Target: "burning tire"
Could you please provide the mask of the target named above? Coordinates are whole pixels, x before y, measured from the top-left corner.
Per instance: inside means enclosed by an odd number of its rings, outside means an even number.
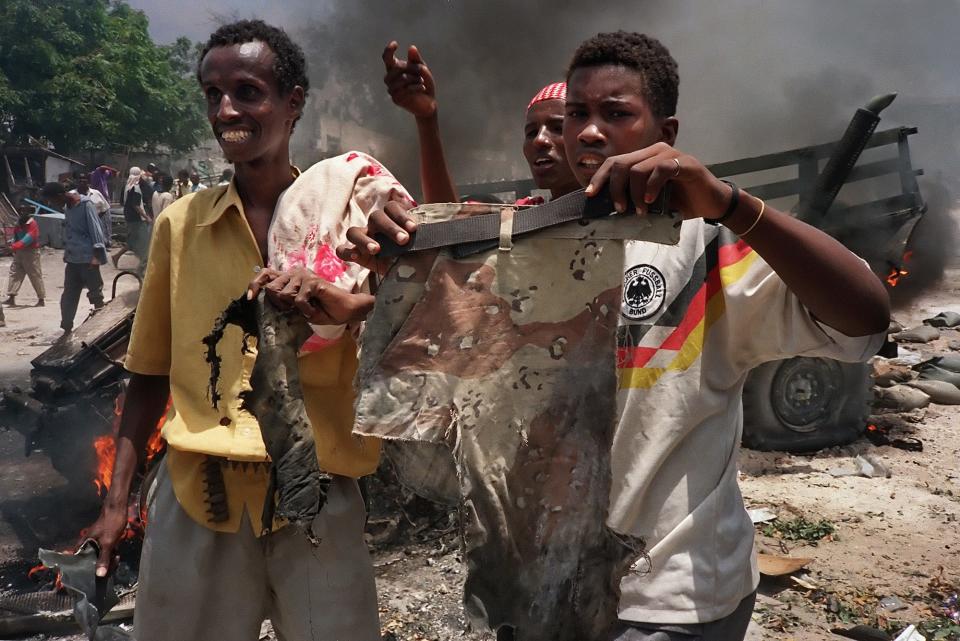
[[[805,452],[848,443],[859,437],[864,432],[871,397],[868,365],[861,363],[844,363],[830,359],[799,357],[766,363],[752,370],[748,376],[743,393],[744,428],[743,445],[751,449]]]

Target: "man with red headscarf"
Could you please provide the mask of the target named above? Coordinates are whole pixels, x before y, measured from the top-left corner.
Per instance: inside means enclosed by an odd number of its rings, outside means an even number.
[[[457,200],[456,190],[446,164],[437,117],[438,110],[433,76],[415,45],[408,48],[408,60],[396,58],[398,43],[392,40],[382,53],[386,71],[384,81],[393,102],[413,114],[416,118],[420,148],[420,168],[423,197],[426,202],[453,202]],[[526,111],[523,151],[538,189],[550,190],[552,199],[580,188],[566,160],[562,136],[566,83],[560,82],[548,85],[539,91],[529,103]],[[543,204],[542,197],[527,197],[519,199],[516,204],[529,205]]]
[[[566,93],[566,82],[558,82],[546,86],[531,100],[527,107],[524,128],[523,153],[530,167],[534,181],[538,188],[550,190],[552,199],[577,190],[579,186],[567,161],[563,142],[562,131]],[[539,197],[529,197],[520,200],[517,204],[542,205],[543,199]]]

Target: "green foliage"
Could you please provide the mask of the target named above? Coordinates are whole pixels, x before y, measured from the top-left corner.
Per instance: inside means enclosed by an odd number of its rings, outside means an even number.
[[[767,536],[775,536],[786,540],[816,542],[835,532],[833,524],[826,520],[821,520],[816,522],[810,521],[803,517],[798,517],[792,520],[786,520],[776,519],[762,528],[762,533]]]
[[[918,627],[925,637],[931,641],[957,641],[960,637],[960,625],[947,617],[941,616],[923,621]]]
[[[29,135],[51,141],[60,150],[99,149],[113,147],[151,148],[164,144],[178,151],[195,147],[206,131],[202,100],[191,67],[196,48],[185,37],[166,47],[154,44],[148,35],[146,15],[117,0],[4,0],[0,5],[0,140],[22,139]]]

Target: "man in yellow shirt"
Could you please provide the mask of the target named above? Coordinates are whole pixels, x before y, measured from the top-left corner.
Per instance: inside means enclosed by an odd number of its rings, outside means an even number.
[[[391,199],[408,199],[396,181],[365,155],[355,153],[321,162],[301,174],[289,164],[289,139],[304,106],[308,85],[303,52],[284,32],[258,21],[242,21],[220,27],[210,38],[200,58],[198,78],[208,105],[208,119],[227,159],[235,165],[236,176],[228,185],[207,189],[175,201],[156,221],[147,270],[125,364],[132,374],[117,440],[116,465],[101,515],[88,533],[102,546],[96,574],[106,576],[125,525],[131,483],[144,456],[146,443],[171,397],[173,409],[162,431],[168,445],[167,459],[148,498],[148,523],[142,558],[135,626],[139,641],[257,640],[262,620],[269,618],[282,639],[379,640],[378,616],[372,566],[363,538],[364,508],[355,479],[376,469],[380,442],[351,435],[356,344],[342,325],[366,315],[373,297],[358,293],[367,271],[340,262],[333,253],[346,231]],[[257,270],[269,264],[307,279],[320,274],[329,286],[313,289],[308,320],[326,326],[301,348],[300,375],[321,469],[334,475],[324,508],[312,525],[317,545],[295,529],[275,523],[271,533],[258,528],[267,490],[269,464],[256,418],[240,408],[239,393],[248,388],[256,348],[235,328],[229,329],[219,347],[222,363],[217,409],[207,397],[209,369],[201,341],[227,303],[244,292]],[[292,303],[292,297],[272,286],[273,298]]]

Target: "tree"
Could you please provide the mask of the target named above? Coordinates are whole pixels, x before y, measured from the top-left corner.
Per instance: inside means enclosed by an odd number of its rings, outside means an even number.
[[[202,99],[190,66],[190,52],[196,48],[185,37],[166,47],[155,45],[148,35],[146,15],[117,0],[4,0],[0,5],[0,140],[18,140],[30,135],[50,141],[60,150],[80,150],[112,147],[153,148],[162,144],[181,152],[197,145],[206,130]]]

